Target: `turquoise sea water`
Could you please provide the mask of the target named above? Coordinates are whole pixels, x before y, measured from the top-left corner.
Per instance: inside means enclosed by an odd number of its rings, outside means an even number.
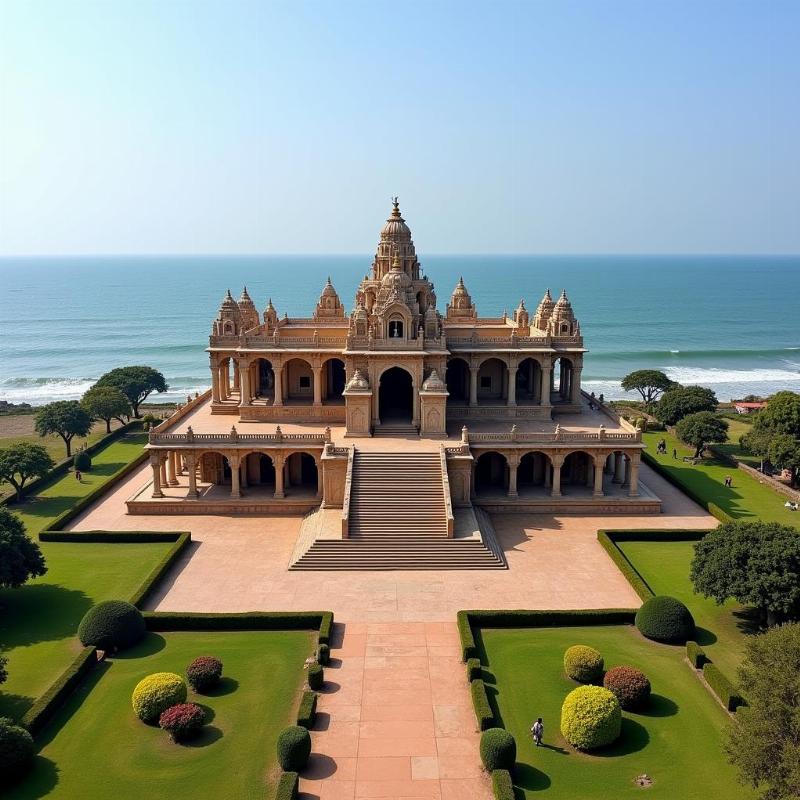
[[[566,288],[580,322],[588,352],[583,375],[585,388],[620,398],[619,378],[635,368],[663,368],[674,380],[711,386],[721,399],[788,388],[800,392],[800,256],[782,257],[637,256],[422,256],[423,268],[436,287],[441,312],[461,274],[482,316],[494,316],[514,309],[522,296],[532,313],[547,286],[555,293]],[[271,296],[280,315],[309,316],[329,274],[349,311],[357,283],[370,267],[371,255],[337,256],[0,258],[3,301],[0,316],[0,399],[39,404],[55,399],[77,398],[101,373],[117,365],[147,363],[163,371],[172,389],[170,399],[208,387],[207,335],[226,288],[238,296],[244,283],[261,311]]]

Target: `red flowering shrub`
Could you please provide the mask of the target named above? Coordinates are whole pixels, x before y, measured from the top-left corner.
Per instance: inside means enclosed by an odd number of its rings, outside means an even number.
[[[615,695],[624,711],[641,708],[647,704],[651,691],[651,685],[646,675],[636,668],[629,666],[617,666],[607,671],[604,678],[603,685]]]
[[[195,659],[187,668],[186,672],[189,683],[196,692],[206,692],[215,687],[219,682],[222,675],[223,666],[221,661],[216,658],[208,656],[202,656]]]
[[[195,703],[182,703],[168,708],[160,715],[159,726],[168,732],[174,742],[182,742],[197,736],[200,732],[205,722],[205,711]]]

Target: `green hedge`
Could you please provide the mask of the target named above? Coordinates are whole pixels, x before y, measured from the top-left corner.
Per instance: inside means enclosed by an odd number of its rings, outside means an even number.
[[[496,800],[515,800],[515,796],[513,784],[510,772],[504,769],[496,769],[491,772],[493,795]]]
[[[39,533],[38,538],[43,542],[94,543],[152,543],[175,542],[183,535],[189,535],[185,532],[137,531],[105,531],[101,530],[85,531],[65,531],[50,530]]]
[[[696,642],[689,640],[686,644],[686,654],[689,661],[695,669],[702,669],[703,667],[709,660],[701,647]]]
[[[717,696],[728,711],[734,712],[738,707],[746,704],[744,700],[736,688],[723,674],[716,665],[710,662],[706,662],[703,667],[703,676],[709,686]]]
[[[596,609],[594,610],[474,610],[458,612],[458,626],[464,662],[478,656],[472,627],[499,628],[554,627],[621,624],[634,624],[636,609]]]
[[[275,800],[297,800],[298,792],[299,776],[297,772],[282,772],[276,788]]]
[[[322,612],[322,619],[319,626],[318,644],[325,644],[330,646],[330,639],[334,620],[332,612]]]
[[[316,714],[317,697],[317,693],[313,691],[304,691],[301,700],[297,716],[297,725],[310,730],[313,726]]]
[[[614,542],[644,541],[649,542],[690,541],[696,541],[704,537],[709,532],[705,530],[669,529],[649,529],[642,528],[627,530],[609,529],[598,532],[604,534]]]
[[[221,613],[169,612],[145,612],[144,616],[147,628],[151,631],[178,631],[193,630],[197,631],[220,630],[320,630],[324,620],[333,616],[331,612],[312,611],[314,612],[255,612]]]
[[[642,460],[666,480],[680,490],[721,522],[727,522],[734,521],[732,517],[715,504],[698,495],[690,486],[682,482],[677,478],[647,451],[642,451]]]
[[[80,653],[71,664],[56,680],[34,703],[19,722],[24,727],[34,736],[39,733],[66,699],[74,690],[84,677],[97,664],[96,651],[94,647],[89,646],[82,649]]]
[[[479,728],[479,730],[483,731],[493,727],[497,727],[494,715],[488,697],[484,681],[480,679],[476,679],[471,682],[470,686],[473,704]]]
[[[467,678],[470,682],[474,680],[479,679],[482,677],[481,661],[477,658],[471,658],[467,660]]]
[[[597,537],[600,544],[643,602],[655,595],[645,580],[635,568],[609,535],[606,531],[598,530]]]
[[[148,597],[191,542],[191,534],[186,532],[179,534],[173,545],[152,570],[133,595],[130,602],[141,609]]]

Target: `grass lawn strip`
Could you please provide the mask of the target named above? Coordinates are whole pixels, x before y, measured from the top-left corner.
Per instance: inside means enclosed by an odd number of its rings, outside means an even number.
[[[271,797],[279,774],[274,754],[278,732],[293,721],[300,695],[304,661],[313,651],[316,634],[310,631],[274,632],[186,632],[149,633],[141,644],[99,666],[72,695],[42,736],[43,747],[30,774],[7,795],[14,800],[31,800],[45,795],[49,798],[108,797],[116,798],[168,797],[177,800],[203,797],[242,800]],[[139,722],[131,707],[131,693],[138,680],[155,671],[171,671],[183,675],[187,664],[199,655],[214,655],[224,661],[223,685],[209,697],[189,692],[189,700],[207,709],[209,725],[200,739],[184,746],[173,744],[165,732]]]
[[[684,456],[692,456],[695,450],[684,445],[667,432],[643,433],[643,440],[647,445],[647,453],[680,484],[686,486],[700,497],[714,504],[735,519],[746,521],[764,520],[778,522],[800,528],[800,514],[790,511],[784,507],[785,497],[741,470],[714,458],[708,458],[695,465],[681,461]],[[656,451],[657,442],[662,438],[667,442],[667,455],[659,455]],[[733,476],[733,488],[724,487],[725,476]],[[678,459],[673,459],[672,454],[673,448],[678,450]]]
[[[643,639],[631,625],[521,629],[485,629],[477,633],[486,684],[504,725],[516,738],[518,751],[514,780],[524,797],[558,800],[594,800],[643,795],[633,780],[644,772],[655,781],[645,794],[653,798],[702,798],[706,800],[748,800],[754,795],[737,783],[734,769],[728,765],[720,743],[728,717],[707,690],[684,664],[684,648],[660,645]],[[622,736],[615,745],[593,754],[578,753],[566,744],[559,733],[562,699],[577,685],[563,675],[563,652],[572,644],[585,644],[596,648],[604,655],[606,668],[626,663],[645,671],[653,686],[652,708],[643,714],[624,713]],[[528,730],[538,716],[544,717],[546,747],[535,748]]]

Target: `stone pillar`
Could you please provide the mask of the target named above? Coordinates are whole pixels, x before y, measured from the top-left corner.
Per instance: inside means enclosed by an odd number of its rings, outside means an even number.
[[[285,457],[281,454],[275,454],[273,457],[273,461],[275,469],[275,486],[274,499],[281,499],[285,497],[284,484],[284,469]]]
[[[630,482],[631,465],[631,461],[630,457],[625,458],[624,476],[622,486],[629,486]]]
[[[150,462],[153,474],[153,485],[152,498],[163,498],[164,496],[162,491],[161,480],[160,461],[157,455],[150,455]]]
[[[223,361],[218,368],[218,383],[220,399],[224,401],[228,399],[227,386],[227,382],[225,374],[225,362]]]
[[[593,496],[598,497],[603,496],[603,480],[605,456],[596,456],[594,466],[594,481]]]
[[[282,365],[273,365],[274,379],[274,399],[273,406],[283,406],[283,366]]]
[[[168,452],[167,461],[168,483],[171,486],[177,486],[178,484],[176,469],[176,454],[173,450]]]
[[[541,384],[540,389],[540,406],[547,408],[551,407],[551,396],[552,364],[546,363],[541,366],[540,379]]]
[[[315,464],[317,468],[317,486],[316,499],[322,501],[324,494],[324,483],[323,464],[320,458],[315,458]]]
[[[313,406],[322,406],[322,387],[321,383],[322,373],[322,367],[312,367],[313,375]]]
[[[177,469],[178,475],[183,475],[186,470],[186,462],[185,455],[180,452],[176,452],[177,465]]]
[[[507,369],[507,406],[516,406],[516,384],[517,366],[509,366]]]
[[[614,455],[614,470],[613,483],[621,484],[624,482],[625,462],[624,452],[618,451]]]
[[[580,404],[580,389],[581,381],[582,365],[579,364],[574,366],[571,375],[571,382],[570,386],[571,390],[571,395],[570,402],[573,404]]]
[[[218,365],[215,358],[212,355],[211,362],[212,394],[212,402],[217,403],[220,401],[219,381],[219,372]]]
[[[242,489],[245,489],[249,487],[248,475],[247,470],[247,456],[243,456],[241,460],[240,471],[240,484]]]
[[[166,466],[167,458],[159,453],[160,473],[161,486],[163,487],[168,485],[167,471]]]
[[[561,467],[565,458],[559,455],[555,456],[551,456],[553,471],[551,493],[551,497],[557,497],[561,496]]]
[[[233,389],[240,389],[240,373],[239,368],[238,361],[234,359],[233,364]]]
[[[478,403],[477,397],[478,379],[479,366],[470,366],[470,378],[469,401],[469,407],[476,407]]]
[[[511,498],[516,498],[518,495],[517,487],[518,469],[520,459],[518,455],[515,454],[507,457],[507,461],[509,470],[509,486],[507,496]]]
[[[552,464],[549,458],[548,458],[545,464],[544,469],[544,479],[543,484],[545,489],[549,489],[552,485],[552,481],[553,469]]]
[[[630,474],[629,496],[634,497],[639,495],[638,487],[638,478],[640,461],[640,457],[637,455],[631,459]]]
[[[240,460],[238,456],[229,456],[228,459],[231,472],[231,499],[241,499],[240,473]]]
[[[241,361],[238,369],[240,386],[240,407],[246,407],[251,405],[252,391],[250,381],[250,373],[249,364],[245,361]]]
[[[189,488],[188,497],[191,499],[195,499],[200,495],[197,489],[196,472],[197,465],[194,453],[188,455],[186,459],[189,483]]]

